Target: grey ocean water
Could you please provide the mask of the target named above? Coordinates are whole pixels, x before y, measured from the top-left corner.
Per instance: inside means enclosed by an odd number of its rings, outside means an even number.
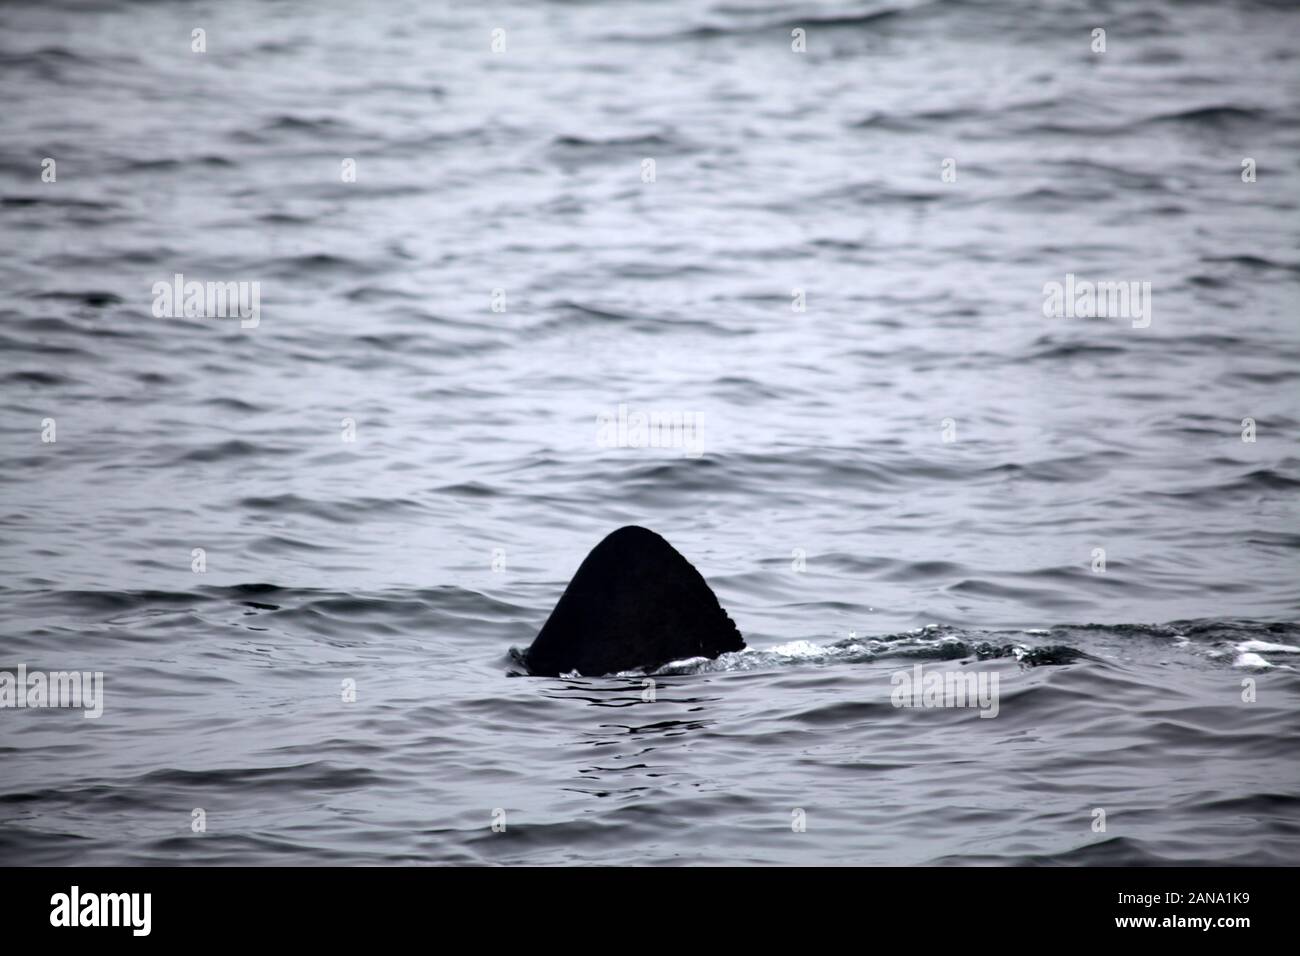
[[[722,2],[338,3],[113,3],[0,6],[0,666],[104,671],[105,714],[0,709],[0,863],[1300,863],[1300,455],[1300,66],[1291,4]],[[710,665],[670,667],[646,702],[642,677],[509,678],[508,648],[527,646],[589,547],[629,522],[659,530],[704,573],[754,650]],[[916,664],[1000,676],[1000,713],[893,708],[891,676]],[[174,276],[261,283],[261,320],[154,317],[152,286]],[[1151,320],[1044,317],[1043,286],[1066,277],[1151,282]],[[620,409],[697,415],[700,450],[605,447],[596,422]]]

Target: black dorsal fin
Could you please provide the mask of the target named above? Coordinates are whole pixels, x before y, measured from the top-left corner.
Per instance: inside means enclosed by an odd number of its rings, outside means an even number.
[[[556,675],[574,671],[590,677],[639,668],[649,670],[678,659],[701,656],[710,658],[745,647],[743,638],[699,572],[661,536],[642,527],[626,526],[611,533],[594,548],[580,566],[525,656],[527,669],[534,675]]]

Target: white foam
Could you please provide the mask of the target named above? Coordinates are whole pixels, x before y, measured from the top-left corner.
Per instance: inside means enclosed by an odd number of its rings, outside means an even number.
[[[807,640],[798,640],[766,649],[768,653],[791,658],[804,658],[826,655],[826,649]]]
[[[1249,640],[1236,644],[1236,650],[1241,653],[1256,652],[1291,653],[1300,653],[1300,647],[1266,642],[1257,640]]]
[[[1238,655],[1233,664],[1234,667],[1265,669],[1271,668],[1275,666],[1257,654],[1253,653],[1243,653]]]
[[[712,662],[709,658],[701,656],[675,660],[663,665],[653,672],[657,676],[670,676],[695,672],[697,668],[704,667]],[[638,673],[624,672],[618,676],[644,676],[644,671]]]

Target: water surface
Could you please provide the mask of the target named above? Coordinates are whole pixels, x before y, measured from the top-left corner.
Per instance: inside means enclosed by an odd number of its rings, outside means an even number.
[[[0,668],[104,670],[106,712],[0,711],[0,859],[7,863],[881,863],[1300,862],[1298,631],[1300,84],[1294,9],[1266,4],[926,4],[814,3],[162,4],[117,2],[0,8]],[[628,522],[659,530],[703,572],[754,650],[716,665],[669,668],[647,702],[643,677],[509,678],[508,648],[527,645],[590,546]],[[999,675],[1000,713],[893,708],[891,677],[916,663]],[[261,283],[261,320],[154,317],[152,287],[174,276]],[[1152,283],[1152,319],[1043,317],[1043,286],[1067,276]],[[698,449],[606,447],[596,423],[622,406],[696,421]],[[1083,654],[1063,664],[1033,651],[1061,646]]]

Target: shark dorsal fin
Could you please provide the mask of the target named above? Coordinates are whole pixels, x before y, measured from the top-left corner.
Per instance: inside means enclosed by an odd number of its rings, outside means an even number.
[[[626,526],[608,535],[587,555],[524,657],[530,674],[553,676],[574,671],[590,677],[635,669],[649,670],[674,660],[701,656],[710,658],[745,647],[743,638],[700,573],[660,535],[639,526]]]

